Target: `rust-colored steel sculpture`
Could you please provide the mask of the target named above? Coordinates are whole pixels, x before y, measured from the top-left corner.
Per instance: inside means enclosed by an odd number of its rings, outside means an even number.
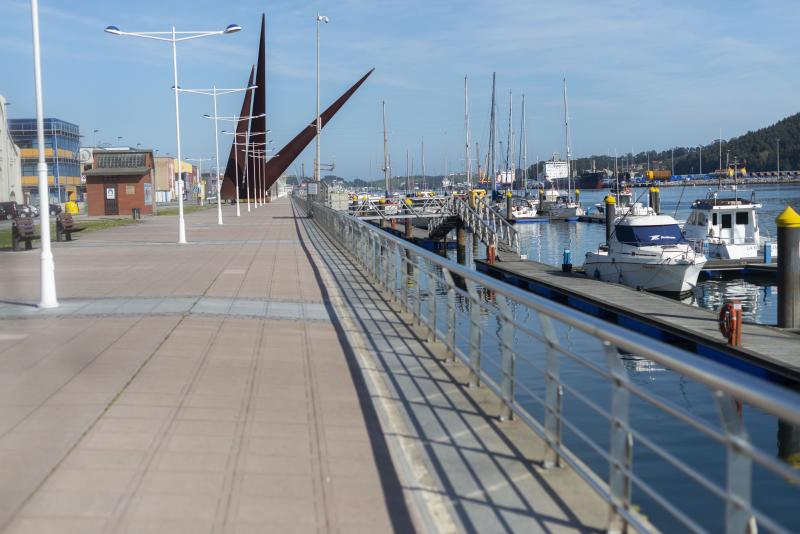
[[[246,198],[246,189],[243,185],[243,177],[242,166],[247,165],[251,186],[254,185],[253,178],[261,176],[261,190],[266,191],[294,161],[315,137],[316,129],[316,118],[268,161],[266,157],[251,158],[245,163],[245,146],[241,144],[238,156],[240,185],[239,183],[240,199]],[[265,47],[265,14],[262,15],[258,57],[255,76],[256,90],[246,92],[241,114],[255,116],[266,113],[266,70]],[[374,67],[352,86],[320,115],[321,127],[325,126],[372,73]],[[235,195],[235,178],[236,174],[234,153],[232,147],[224,176],[222,195],[223,199],[233,199]],[[249,132],[266,132],[266,116],[240,122],[236,129],[237,133],[248,131],[247,125],[249,121]],[[248,143],[254,143],[253,149],[262,150],[268,148],[266,144],[266,133],[259,133],[249,136]],[[253,70],[251,69],[249,87],[253,80]],[[251,195],[255,196],[255,189],[251,187]]]
[[[232,143],[228,161],[225,170],[223,177],[222,190],[222,198],[228,200],[235,198],[236,192],[235,182],[238,171],[240,198],[245,198],[248,190],[245,186],[244,166],[246,161],[246,145],[249,120],[242,120],[235,123],[236,140],[236,144]],[[241,110],[239,114],[240,117],[245,117],[250,115],[253,97],[253,90],[247,90],[245,93]],[[251,69],[247,87],[252,87],[255,67],[255,65]],[[234,149],[238,145],[238,154],[234,155]],[[239,168],[237,172],[235,168],[237,160]]]
[[[266,167],[266,182],[265,187],[269,188],[293,162],[314,138],[316,134],[316,116],[309,124],[277,153],[275,157],[268,161]],[[339,110],[373,72],[374,68],[369,70],[366,74],[341,96],[320,115],[321,127],[325,126]]]

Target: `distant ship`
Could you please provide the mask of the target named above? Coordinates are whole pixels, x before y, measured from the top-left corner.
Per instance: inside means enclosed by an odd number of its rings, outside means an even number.
[[[577,189],[602,189],[606,186],[606,182],[608,179],[606,172],[601,170],[586,170],[577,178],[576,185]]]

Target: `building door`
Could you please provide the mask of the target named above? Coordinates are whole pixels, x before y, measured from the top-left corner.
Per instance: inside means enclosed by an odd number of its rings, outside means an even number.
[[[104,196],[105,200],[105,211],[104,209],[106,215],[118,215],[117,188],[115,184],[107,184],[104,186],[105,194]]]

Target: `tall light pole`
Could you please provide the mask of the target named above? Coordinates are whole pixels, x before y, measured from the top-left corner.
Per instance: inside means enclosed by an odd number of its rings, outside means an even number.
[[[38,5],[38,0],[31,0],[32,32],[34,59],[34,73],[36,112],[38,155],[37,171],[38,177],[38,188],[40,200],[40,240],[41,244],[40,267],[40,308],[53,308],[59,305],[57,300],[54,271],[54,262],[50,240],[49,203],[49,190],[47,166],[45,156],[43,97],[42,92]]]
[[[317,76],[316,99],[316,152],[315,175],[315,181],[319,182],[321,177],[320,144],[321,121],[320,112],[320,22],[328,23],[330,19],[326,16],[321,16],[318,12],[316,19],[317,23],[316,28],[316,72]]]
[[[780,138],[778,138],[776,143],[777,155],[777,169],[778,177],[780,177]]]
[[[222,133],[228,135],[234,135],[233,145],[234,143],[235,171],[236,192],[237,204],[237,216],[239,216],[239,187],[238,164],[238,138],[244,135],[246,143],[248,132],[237,133],[236,131],[232,132],[223,130]],[[218,117],[219,120],[223,120],[233,122],[238,124],[239,121],[262,117],[266,114],[260,114],[255,116],[249,116],[241,117],[237,116],[227,117]],[[247,209],[250,213],[250,198],[249,175],[247,171],[247,154],[245,160],[246,195],[247,199]],[[267,134],[269,130],[265,132],[250,132],[250,135],[259,134]]]
[[[177,42],[210,36],[235,33],[241,30],[241,27],[235,24],[230,24],[224,30],[208,31],[185,31],[177,32],[174,26],[167,32],[124,32],[115,26],[109,26],[104,30],[108,33],[115,35],[138,37],[168,42],[172,44],[173,74],[173,85],[175,104],[175,111],[178,176],[178,207],[179,211],[178,232],[178,244],[186,244],[186,239],[183,204],[183,181],[181,173],[181,145],[179,99],[179,89],[177,67]]]
[[[221,183],[219,175],[219,137],[218,135],[219,129],[217,121],[217,96],[241,92],[254,89],[257,86],[251,86],[243,88],[229,89],[218,89],[215,85],[210,89],[188,89],[178,88],[178,92],[184,92],[204,95],[213,97],[214,116],[204,115],[204,117],[214,119],[215,141],[217,165],[216,165],[218,226],[223,224],[221,205]],[[239,216],[239,204],[237,199],[237,216]]]

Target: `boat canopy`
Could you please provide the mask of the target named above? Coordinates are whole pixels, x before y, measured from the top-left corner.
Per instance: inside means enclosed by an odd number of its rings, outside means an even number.
[[[637,226],[619,225],[616,226],[615,234],[618,241],[625,244],[640,246],[651,246],[672,245],[685,242],[685,239],[678,224],[667,224],[665,225]]]

